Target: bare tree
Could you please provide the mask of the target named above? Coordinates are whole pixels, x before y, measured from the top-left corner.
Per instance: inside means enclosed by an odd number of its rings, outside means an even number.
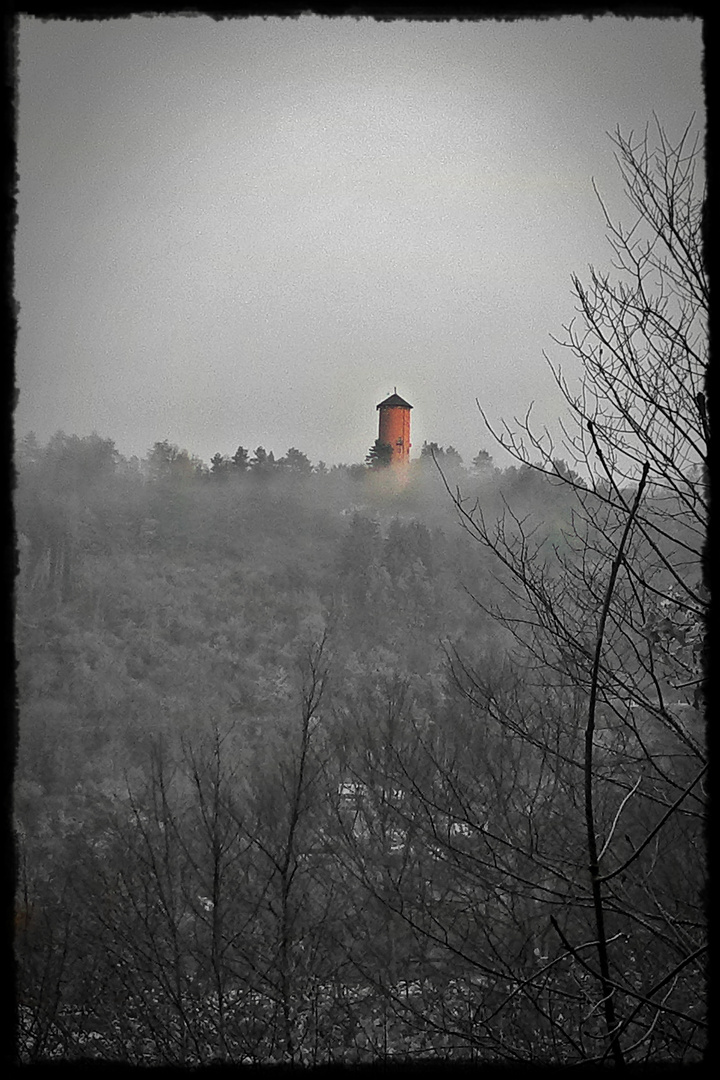
[[[256,992],[264,1003],[264,1015],[270,1018],[265,1048],[266,1059],[293,1062],[312,1060],[312,1018],[305,1007],[326,963],[322,948],[323,925],[332,901],[322,871],[323,858],[317,835],[317,807],[323,801],[322,772],[323,737],[320,710],[329,676],[327,632],[303,649],[297,664],[295,697],[300,711],[284,718],[273,734],[268,732],[252,757],[241,828],[249,846],[249,873],[256,882],[257,910],[252,932]]]
[[[696,138],[691,124],[674,144],[657,121],[640,139],[615,133],[616,155],[634,217],[629,226],[613,221],[601,199],[613,255],[613,274],[591,269],[589,286],[573,278],[579,311],[561,343],[581,366],[580,388],[558,368],[553,371],[572,418],[563,427],[563,452],[574,467],[568,470],[548,431],[535,432],[529,416],[492,434],[517,460],[573,493],[572,520],[561,545],[548,543],[541,521],[507,506],[499,520],[487,521],[481,505],[451,491],[463,526],[498,559],[508,595],[491,613],[512,633],[526,685],[543,682],[574,702],[571,710],[557,710],[543,731],[534,734],[511,709],[505,712],[519,739],[537,748],[547,769],[539,790],[550,790],[569,765],[573,771],[586,833],[573,841],[574,873],[552,859],[549,867],[557,882],[565,878],[567,908],[594,913],[584,930],[582,917],[570,931],[552,914],[558,946],[571,958],[587,1001],[587,1019],[570,1034],[585,1056],[621,1062],[645,1057],[698,1055],[705,1026],[702,994],[705,929],[701,911],[704,748],[701,662],[708,597],[702,566],[708,507],[706,478],[710,433],[704,393],[708,286],[701,248],[703,200]],[[455,653],[453,662],[458,681],[478,709],[497,709],[498,696],[477,668]],[[538,816],[538,803],[528,810],[531,833],[548,827],[555,795]],[[588,1021],[599,1012],[604,1015],[604,1035],[596,1026],[587,1044]],[[575,730],[574,746],[563,746],[569,728]],[[580,931],[589,933],[594,960]],[[524,856],[532,856],[532,844],[522,844]],[[507,833],[501,843],[518,843]]]

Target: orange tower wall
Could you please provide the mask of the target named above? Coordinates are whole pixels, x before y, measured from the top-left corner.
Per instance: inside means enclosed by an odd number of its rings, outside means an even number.
[[[379,441],[392,447],[393,452],[391,464],[395,465],[408,463],[411,445],[410,440],[410,409],[400,406],[385,406],[381,405],[379,411]]]

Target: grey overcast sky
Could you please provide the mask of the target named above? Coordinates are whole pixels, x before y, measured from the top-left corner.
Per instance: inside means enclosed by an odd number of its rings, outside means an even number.
[[[700,21],[569,17],[511,22],[380,22],[309,15],[295,20],[156,16],[91,22],[19,20],[19,222],[16,235],[16,296],[19,302],[17,435],[33,430],[43,443],[57,430],[111,437],[122,454],[144,456],[153,442],[166,438],[203,458],[261,444],[281,456],[291,445],[328,464],[362,461],[377,432],[376,404],[395,387],[413,406],[413,457],[425,440],[454,445],[468,462],[482,446],[494,451],[474,402],[477,397],[494,421],[522,414],[533,399],[538,422],[553,424],[561,407],[542,352],[569,363],[551,339],[574,314],[570,273],[611,266],[593,177],[612,210],[626,215],[608,131],[641,131],[655,112],[673,138],[695,113],[700,131],[705,117]]]

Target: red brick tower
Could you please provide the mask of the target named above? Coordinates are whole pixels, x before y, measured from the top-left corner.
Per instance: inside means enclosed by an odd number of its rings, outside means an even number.
[[[392,446],[391,466],[408,465],[411,445],[410,440],[410,411],[413,407],[403,399],[395,392],[376,406],[379,411],[379,442]]]

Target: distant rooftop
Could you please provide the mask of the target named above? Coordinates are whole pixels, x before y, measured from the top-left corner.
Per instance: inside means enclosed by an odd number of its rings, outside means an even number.
[[[375,408],[379,409],[386,406],[391,407],[402,407],[412,409],[413,407],[396,393],[394,393],[378,404]]]

